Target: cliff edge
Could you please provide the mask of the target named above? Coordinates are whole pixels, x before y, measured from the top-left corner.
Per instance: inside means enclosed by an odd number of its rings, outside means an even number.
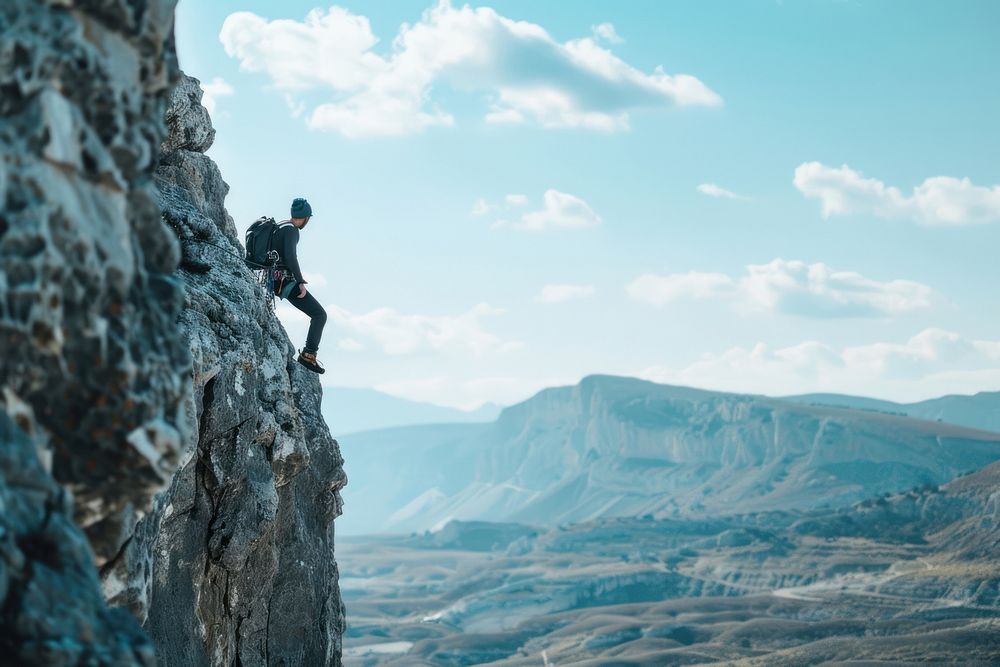
[[[157,497],[153,511],[138,525],[128,549],[102,569],[105,593],[112,604],[130,607],[152,634],[160,665],[198,665],[339,664],[344,616],[334,552],[333,521],[341,512],[340,490],[346,482],[338,446],[321,417],[322,391],[317,377],[294,362],[294,348],[242,260],[243,250],[223,202],[228,190],[214,161],[204,154],[215,136],[210,119],[200,101],[202,93],[196,80],[182,75],[166,113],[168,131],[156,176],[163,217],[181,242],[182,256],[177,277],[184,286],[185,304],[179,320],[183,336],[189,341],[193,368],[183,460],[168,489]]]

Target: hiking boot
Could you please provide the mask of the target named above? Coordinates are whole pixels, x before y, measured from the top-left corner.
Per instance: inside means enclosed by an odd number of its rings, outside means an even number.
[[[297,358],[298,363],[302,365],[309,370],[316,373],[321,374],[325,373],[325,370],[316,358],[316,354],[304,351],[301,351]]]

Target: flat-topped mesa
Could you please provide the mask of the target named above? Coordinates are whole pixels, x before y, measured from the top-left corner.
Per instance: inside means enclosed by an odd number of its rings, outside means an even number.
[[[204,154],[214,135],[196,80],[184,76],[175,90],[166,116],[169,132],[156,176],[164,219],[180,240],[183,256],[176,277],[185,287],[185,304],[179,320],[190,347],[193,366],[187,404],[191,417],[183,460],[169,488],[157,498],[155,509],[139,526],[127,550],[103,570],[105,589],[111,603],[130,607],[153,636],[159,665],[220,664],[339,664],[344,614],[339,592],[332,523],[341,510],[340,489],[346,482],[339,449],[320,414],[321,388],[317,378],[292,360],[294,349],[241,258],[243,251],[223,202],[228,189],[213,160]]]
[[[545,527],[611,516],[696,517],[848,506],[872,497],[928,484],[943,484],[963,472],[1000,460],[1000,434],[955,425],[868,410],[811,405],[761,396],[661,385],[630,378],[590,375],[575,386],[546,389],[522,403],[506,408],[494,423],[447,434],[438,430],[440,442],[422,436],[417,429],[368,434],[354,464],[371,483],[361,490],[367,527],[392,532],[431,530],[451,519],[509,521]],[[380,492],[388,478],[378,459],[364,451],[380,451],[391,451],[405,473],[390,481],[397,500],[387,501]],[[447,476],[438,472],[444,450],[449,461]]]

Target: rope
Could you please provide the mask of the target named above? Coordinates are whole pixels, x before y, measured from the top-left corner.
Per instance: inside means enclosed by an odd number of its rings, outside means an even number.
[[[274,282],[272,266],[259,264],[236,254],[229,248],[204,240],[193,238],[179,238],[183,242],[192,242],[215,247],[223,251],[223,253],[253,268],[257,276],[256,282],[263,293],[265,301],[268,307],[272,312],[275,310],[274,295]]]
[[[209,245],[224,251],[224,253],[242,262],[259,270],[264,269],[271,268],[271,266],[259,264],[233,253],[230,248],[226,247],[204,240],[193,238],[181,238],[181,242],[188,242],[199,243],[205,245]]]

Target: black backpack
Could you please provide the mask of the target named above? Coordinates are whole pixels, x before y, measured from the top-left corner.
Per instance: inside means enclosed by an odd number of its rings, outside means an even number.
[[[251,268],[264,268],[274,265],[278,258],[277,253],[272,248],[273,237],[278,227],[274,219],[269,217],[261,217],[248,228],[245,238],[246,256],[245,260]]]

